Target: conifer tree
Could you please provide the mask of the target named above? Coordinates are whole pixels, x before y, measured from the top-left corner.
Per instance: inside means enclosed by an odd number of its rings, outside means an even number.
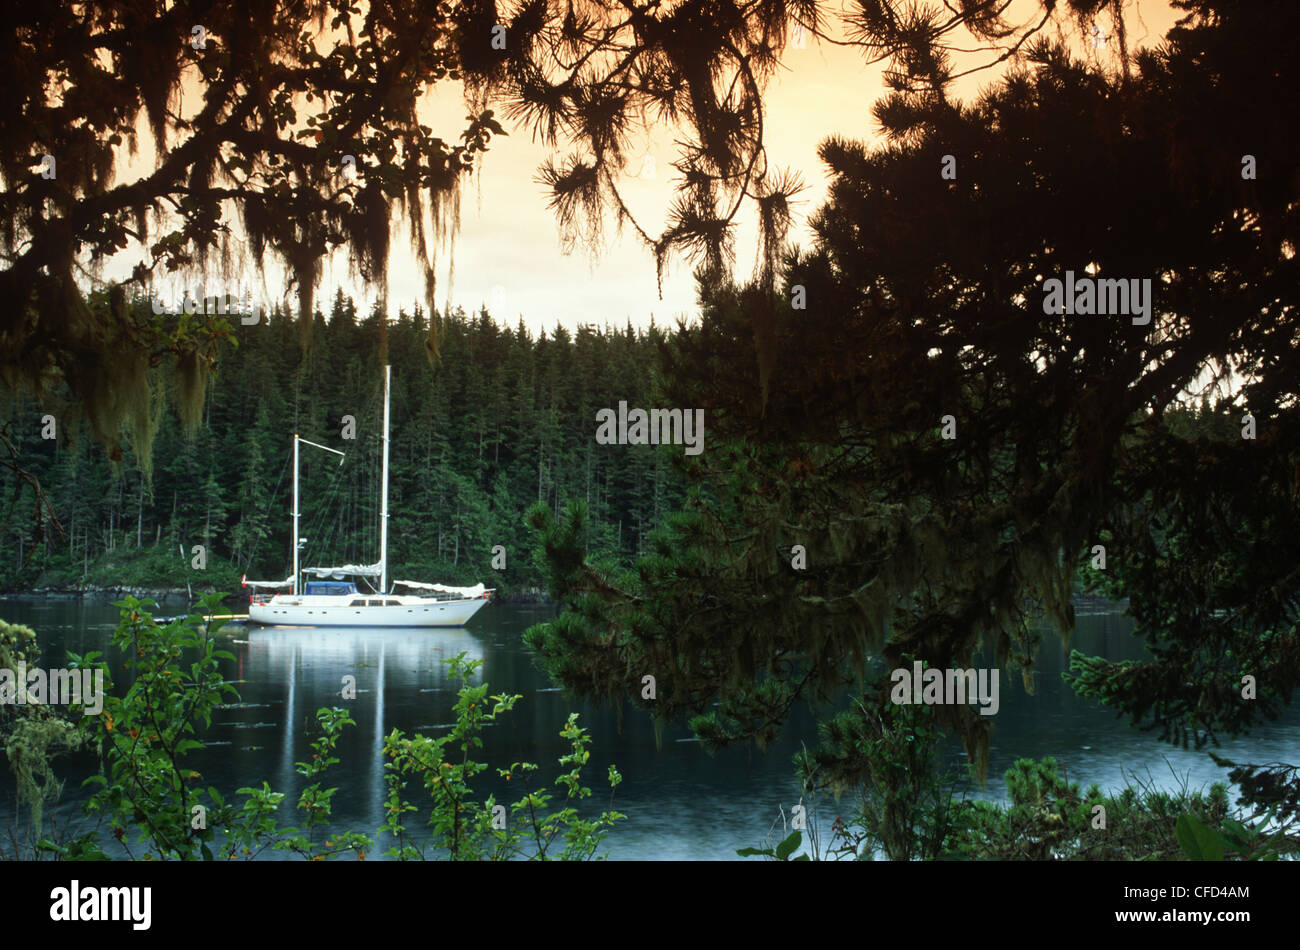
[[[726,285],[704,275],[701,326],[682,329],[665,347],[669,405],[706,407],[711,441],[701,459],[686,462],[692,495],[634,570],[616,570],[585,557],[583,507],[556,518],[540,507],[531,511],[552,589],[568,609],[526,636],[559,681],[588,697],[630,699],[664,720],[683,718],[712,746],[775,737],[797,700],[828,700],[847,685],[859,701],[841,716],[823,706],[822,748],[803,762],[804,774],[838,787],[864,780],[892,670],[918,659],[937,667],[994,666],[1030,679],[1043,625],[1068,635],[1075,570],[1109,532],[1108,564],[1123,563],[1111,592],[1131,597],[1158,660],[1142,667],[1079,660],[1076,683],[1173,736],[1245,728],[1287,700],[1296,684],[1297,528],[1294,503],[1297,420],[1297,143],[1294,63],[1279,46],[1260,47],[1259,22],[1285,37],[1298,25],[1293,4],[1196,4],[1162,49],[1142,52],[1113,73],[1080,61],[1058,42],[1034,42],[1009,76],[969,106],[901,78],[873,113],[890,138],[874,150],[836,135],[821,146],[833,179],[811,251],[787,255],[773,284]],[[1196,444],[1168,432],[1164,416],[1192,393],[1233,376],[1220,407],[1267,421],[1267,438]],[[1150,324],[1137,313],[1045,313],[1046,281],[1075,275],[1152,281]],[[937,722],[960,735],[976,762],[985,762],[992,723],[972,706],[936,706]],[[768,364],[752,323],[767,312],[781,365]],[[1264,702],[1243,700],[1241,675],[1256,675]],[[656,676],[656,698],[641,699],[641,676]],[[1270,174],[1246,178],[1246,153]],[[942,177],[946,155],[957,156],[957,178]]]
[[[434,252],[444,241],[454,248],[462,181],[504,129],[498,110],[563,153],[540,171],[567,239],[596,246],[608,213],[631,225],[657,267],[672,253],[688,254],[721,275],[742,205],[759,205],[766,260],[778,252],[797,181],[768,165],[762,142],[763,90],[795,26],[821,34],[824,18],[815,0],[777,0],[739,5],[730,0],[690,0],[669,6],[575,0],[562,6],[527,0],[500,7],[492,0],[440,5],[404,0],[361,8],[334,0],[261,0],[239,7],[108,0],[97,4],[15,9],[0,44],[12,81],[0,109],[7,145],[0,163],[0,294],[9,304],[0,315],[0,381],[6,390],[32,392],[64,413],[82,414],[113,459],[122,457],[121,426],[129,424],[140,464],[149,469],[149,367],[164,366],[176,382],[185,428],[194,432],[219,348],[237,333],[226,315],[154,313],[159,283],[170,276],[223,283],[270,256],[289,271],[299,334],[311,337],[317,285],[327,256],[346,245],[352,267],[366,284],[384,289],[395,213],[403,209],[425,282],[428,356],[436,362],[441,343],[435,308]],[[1045,26],[1057,4],[1042,0],[1043,17],[1021,28],[1002,22],[1003,3],[903,4],[886,0],[847,15],[851,39],[882,59],[923,63],[922,79],[934,84],[948,72],[945,53],[971,35],[988,46],[981,67],[997,61],[996,43],[1020,45]],[[617,185],[636,123],[654,115],[681,125],[683,185],[660,230],[633,220]],[[463,93],[469,113],[463,127],[435,131],[418,120],[421,96],[450,86]],[[126,248],[141,258],[121,284],[78,280]],[[117,182],[117,167],[137,156],[145,133],[153,140],[153,167]],[[1090,17],[1110,0],[1072,0],[1079,16]],[[913,49],[921,36],[931,51],[919,61]]]

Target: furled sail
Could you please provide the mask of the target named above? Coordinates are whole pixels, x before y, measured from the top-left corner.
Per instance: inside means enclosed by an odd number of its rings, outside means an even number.
[[[439,584],[400,580],[395,580],[393,584],[417,589],[448,593],[469,599],[481,597],[486,591],[485,586],[481,583],[471,587],[457,587]]]
[[[382,567],[380,563],[364,566],[351,564],[338,567],[309,567],[303,568],[303,572],[322,578],[342,579],[346,576],[380,576]]]
[[[267,588],[271,589],[284,588],[291,588],[293,585],[293,578],[291,577],[279,582],[269,581],[252,581],[242,580],[242,586],[257,588]]]

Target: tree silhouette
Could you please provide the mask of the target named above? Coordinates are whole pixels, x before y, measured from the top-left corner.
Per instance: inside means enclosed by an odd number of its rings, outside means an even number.
[[[129,300],[167,272],[235,274],[272,254],[290,273],[303,333],[309,333],[315,287],[326,255],[342,247],[362,281],[383,287],[394,211],[405,209],[411,243],[424,270],[428,312],[434,312],[434,254],[441,241],[454,242],[461,181],[502,128],[493,105],[570,155],[540,171],[562,225],[592,237],[612,210],[619,223],[631,220],[615,182],[631,127],[642,121],[674,121],[682,131],[681,190],[662,232],[654,238],[633,221],[660,263],[670,251],[685,250],[721,274],[737,212],[745,200],[759,202],[768,264],[780,249],[795,177],[768,169],[762,146],[762,92],[795,23],[820,32],[823,17],[813,0],[687,0],[681,3],[525,0],[506,9],[489,0],[432,3],[406,0],[357,8],[341,0],[265,0],[241,5],[110,2],[15,12],[0,45],[12,77],[0,116],[8,147],[0,160],[1,290],[9,303],[0,319],[0,380],[51,399],[62,382],[72,397],[59,411],[85,417],[116,458],[120,423],[129,421],[147,461],[149,422],[148,366],[167,361],[180,388],[180,410],[193,428],[216,350],[231,334],[224,315],[141,320]],[[849,17],[861,42],[927,83],[944,77],[943,46],[964,28],[996,45],[1017,35],[997,18],[1005,4],[965,2],[959,12],[940,14],[948,5],[871,3]],[[419,97],[446,84],[459,84],[471,109],[464,128],[439,134],[419,122]],[[142,254],[129,279],[109,287],[94,276],[109,257],[125,249]],[[119,179],[124,165],[144,150],[146,170],[133,180]],[[426,347],[437,357],[438,325],[432,321]],[[141,114],[153,141],[141,139]]]
[[[1198,4],[1162,47],[1111,73],[1076,60],[1060,44],[1033,40],[1023,65],[969,107],[907,91],[884,98],[874,113],[891,138],[875,150],[834,136],[820,150],[833,175],[830,200],[815,219],[816,247],[786,259],[780,289],[702,286],[703,325],[680,330],[665,349],[670,404],[708,409],[710,444],[691,475],[695,495],[634,571],[606,571],[582,559],[579,511],[558,520],[534,510],[554,590],[571,609],[526,635],[559,680],[592,697],[628,697],[666,720],[682,716],[712,745],[775,737],[793,704],[852,685],[864,704],[824,721],[825,748],[805,764],[836,784],[865,775],[859,744],[888,693],[888,671],[920,658],[939,668],[993,665],[1031,677],[1045,613],[1063,635],[1073,628],[1072,583],[1093,545],[1107,541],[1113,594],[1128,596],[1159,660],[1143,670],[1079,659],[1080,685],[1175,738],[1241,729],[1275,712],[1297,683],[1298,528],[1293,499],[1300,432],[1297,410],[1297,182],[1294,68],[1280,50],[1259,50],[1259,22],[1287,33],[1297,17],[1290,5]],[[1045,284],[1072,269],[1080,276],[1151,280],[1155,300],[1149,325],[1131,314],[1045,314]],[[1189,393],[1218,387],[1221,414],[1252,412],[1267,432],[1255,440],[1194,441],[1165,420]],[[973,706],[936,706],[935,714],[983,764],[993,723]],[[779,359],[767,387],[749,316],[765,307],[773,314]],[[1257,676],[1262,702],[1241,702],[1241,675]],[[639,699],[641,675],[657,676],[656,700]],[[945,155],[956,158],[956,179],[944,176]],[[1269,173],[1250,177],[1244,155]],[[794,545],[805,547],[806,567],[795,565]]]

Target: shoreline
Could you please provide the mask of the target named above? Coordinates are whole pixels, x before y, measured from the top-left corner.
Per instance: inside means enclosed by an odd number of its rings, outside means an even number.
[[[215,587],[201,588],[149,587],[127,585],[115,586],[89,585],[71,585],[34,588],[0,588],[0,597],[26,598],[53,597],[63,599],[109,598],[130,595],[140,599],[149,599],[161,604],[174,600],[186,601],[189,597],[218,592]],[[514,604],[555,604],[544,590],[538,587],[526,587],[492,598],[496,602]],[[1127,607],[1128,599],[1113,601],[1100,594],[1083,592],[1076,586],[1070,600],[1077,606],[1102,605],[1113,607]],[[223,596],[222,603],[231,604],[244,603],[247,595],[236,592]]]
[[[151,599],[160,604],[170,600],[188,600],[192,592],[186,588],[160,587],[79,585],[0,590],[0,597],[79,599],[117,598],[126,595],[134,596],[138,599]],[[530,603],[547,604],[554,603],[541,588],[527,587],[492,599],[501,603],[524,604]],[[246,594],[232,593],[223,597],[222,603],[234,603],[245,602]],[[193,596],[220,592],[215,588],[192,588]]]

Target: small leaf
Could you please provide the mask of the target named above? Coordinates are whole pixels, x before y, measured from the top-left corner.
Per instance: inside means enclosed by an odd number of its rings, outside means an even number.
[[[802,831],[796,830],[777,846],[775,853],[777,859],[783,861],[789,860],[789,856],[795,852],[800,846],[802,842]]]
[[[1175,828],[1177,838],[1184,851],[1191,860],[1222,861],[1224,856],[1222,843],[1218,835],[1194,816],[1186,814],[1179,818]]]

